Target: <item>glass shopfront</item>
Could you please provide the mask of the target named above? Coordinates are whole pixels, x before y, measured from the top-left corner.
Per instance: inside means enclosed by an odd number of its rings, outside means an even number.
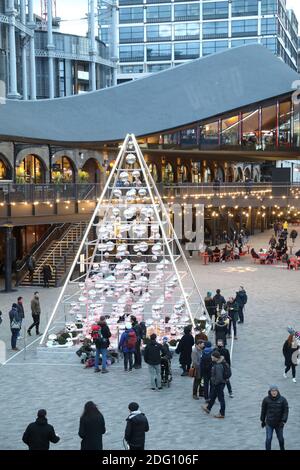
[[[262,109],[262,121],[261,140],[262,150],[271,150],[276,147],[277,127],[277,105],[271,105]]]
[[[258,149],[259,141],[259,110],[257,110],[250,112],[242,114],[242,124],[241,122],[242,130],[242,146],[246,149]]]
[[[10,180],[11,178],[11,170],[9,164],[7,163],[5,158],[0,154],[0,181],[3,180]]]
[[[188,173],[188,169],[186,165],[180,165],[177,170],[177,183],[180,184],[185,183],[189,181]]]
[[[286,101],[279,104],[279,146],[285,148],[290,146],[291,142],[291,103],[290,101]]]
[[[237,146],[239,143],[239,117],[237,116],[233,116],[222,120],[222,126],[221,141],[222,145]]]
[[[27,155],[23,160],[20,165],[16,170],[16,182],[22,184],[26,183],[37,184],[41,184],[45,182],[45,168],[42,162],[37,156],[33,155]]]
[[[154,181],[154,182],[158,182],[158,172],[157,165],[154,163],[150,163],[149,166],[149,170],[151,174]]]
[[[171,163],[166,163],[162,168],[162,179],[165,184],[173,184],[174,182],[174,171],[173,167]]]
[[[72,161],[68,158],[69,157],[63,156],[56,160],[52,166],[52,181],[55,183],[61,183],[59,182],[67,183],[71,183],[75,182],[75,176],[74,167]]]

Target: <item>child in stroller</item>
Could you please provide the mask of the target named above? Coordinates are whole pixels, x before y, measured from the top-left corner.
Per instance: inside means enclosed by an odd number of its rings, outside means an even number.
[[[163,387],[164,385],[169,387],[172,380],[172,373],[171,364],[172,354],[169,348],[168,342],[168,338],[164,337],[163,339],[161,361],[161,377]]]

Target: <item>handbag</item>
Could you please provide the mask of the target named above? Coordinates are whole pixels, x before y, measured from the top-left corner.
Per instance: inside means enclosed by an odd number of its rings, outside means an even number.
[[[195,378],[196,376],[196,369],[195,367],[191,367],[188,372],[188,376],[192,378]]]
[[[11,325],[11,329],[21,329],[21,325],[20,322],[15,321],[17,320],[12,320]]]

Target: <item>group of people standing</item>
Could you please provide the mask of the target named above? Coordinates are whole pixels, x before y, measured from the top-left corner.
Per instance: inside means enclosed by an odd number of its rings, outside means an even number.
[[[13,303],[9,315],[11,334],[11,349],[14,351],[19,351],[19,348],[17,346],[17,341],[22,339],[21,332],[23,324],[25,318],[24,301],[23,297],[19,296],[17,300],[17,303]],[[31,325],[27,330],[27,334],[31,337],[31,331],[35,326],[37,336],[40,336],[41,334],[39,330],[40,324],[41,307],[40,306],[39,292],[35,292],[33,297],[31,301],[31,310],[33,321]]]
[[[104,417],[94,402],[90,401],[85,404],[83,413],[80,419],[78,435],[81,439],[81,450],[85,451],[90,450],[99,451],[103,450],[103,436],[106,432],[106,426]],[[47,411],[41,408],[38,412],[36,421],[28,425],[23,435],[23,441],[31,451],[47,451],[50,447],[50,442],[55,444],[60,441],[60,437],[56,433],[53,426],[48,423],[47,416]],[[141,412],[138,403],[133,402],[128,405],[129,414],[126,420],[126,424],[124,436],[124,442],[129,450],[144,450],[145,444],[145,435],[149,430],[149,425],[145,414]]]

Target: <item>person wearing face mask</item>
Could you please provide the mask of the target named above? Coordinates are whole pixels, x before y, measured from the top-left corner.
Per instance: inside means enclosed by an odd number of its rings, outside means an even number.
[[[33,299],[31,301],[31,309],[32,313],[33,323],[28,329],[27,332],[30,337],[32,328],[36,327],[36,333],[39,337],[41,334],[39,330],[41,309],[40,306],[39,293],[35,291]]]

